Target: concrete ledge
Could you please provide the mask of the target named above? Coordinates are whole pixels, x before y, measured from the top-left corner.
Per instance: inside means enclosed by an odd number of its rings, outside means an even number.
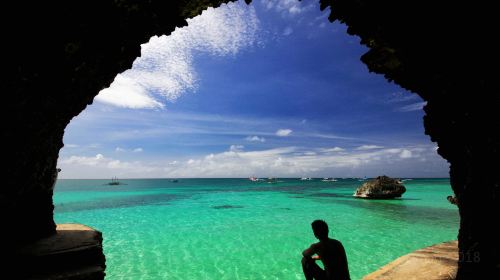
[[[365,276],[363,280],[397,280],[401,279],[408,280],[447,280],[454,279],[457,271],[458,255],[458,241],[451,241],[424,248],[403,256],[384,266],[378,270]]]
[[[35,241],[17,248],[13,257],[13,263],[11,267],[15,275],[23,279],[104,279],[105,259],[102,248],[102,233],[90,227],[79,224],[59,224],[56,229],[58,233],[52,236]]]

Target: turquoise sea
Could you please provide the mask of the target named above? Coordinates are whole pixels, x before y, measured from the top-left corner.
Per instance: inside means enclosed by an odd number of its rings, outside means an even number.
[[[414,179],[403,182],[408,189],[401,200],[363,200],[352,198],[353,191],[362,183],[356,179],[340,179],[336,182],[323,182],[318,179],[310,181],[301,181],[297,179],[279,179],[278,183],[254,182],[247,179],[179,179],[178,183],[165,179],[145,179],[121,180],[125,185],[110,186],[105,184],[110,180],[78,180],[62,179],[57,182],[54,198],[56,223],[82,223],[102,231],[107,262],[106,279],[303,279],[300,265],[301,251],[316,241],[309,226],[314,219],[323,219],[330,225],[330,236],[340,240],[346,249],[352,279],[358,279],[400,256],[422,247],[449,240],[456,239],[459,222],[458,210],[445,199],[452,193],[448,179]]]

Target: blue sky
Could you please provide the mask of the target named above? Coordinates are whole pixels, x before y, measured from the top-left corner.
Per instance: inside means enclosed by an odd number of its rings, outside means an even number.
[[[345,26],[327,21],[328,11],[321,12],[314,1],[279,0],[275,1],[256,1],[252,4],[234,3],[205,11],[202,15],[190,20],[188,27],[176,30],[169,36],[153,37],[149,43],[142,45],[142,56],[136,60],[132,69],[118,75],[113,84],[98,95],[93,104],[71,122],[66,131],[59,160],[60,178],[109,178],[115,176],[122,178],[193,177],[369,177],[385,174],[398,177],[448,177],[448,164],[436,154],[436,145],[425,135],[422,122],[424,102],[418,97],[385,80],[382,76],[370,73],[358,58],[367,50],[359,42],[359,38],[347,35]]]

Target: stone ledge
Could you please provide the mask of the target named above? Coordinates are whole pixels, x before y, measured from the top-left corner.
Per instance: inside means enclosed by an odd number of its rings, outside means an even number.
[[[449,280],[454,279],[457,271],[458,255],[458,241],[451,241],[438,244],[424,248],[403,256],[384,266],[376,271],[365,276],[362,280],[394,280],[398,279],[413,280],[418,280],[422,279],[429,280]]]
[[[105,259],[102,248],[102,233],[90,227],[79,224],[59,224],[56,229],[58,234],[21,246],[17,248],[12,259],[13,263],[11,268],[17,277],[29,279],[104,279]]]

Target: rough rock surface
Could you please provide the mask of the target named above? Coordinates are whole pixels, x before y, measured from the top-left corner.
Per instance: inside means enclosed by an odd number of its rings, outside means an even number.
[[[404,279],[408,280],[412,279],[439,280],[450,280],[455,279],[457,270],[457,262],[459,258],[457,241],[451,241],[438,244],[424,248],[403,256],[382,267],[376,271],[365,276],[362,280],[399,280]]]
[[[104,279],[105,261],[102,245],[102,233],[82,224],[58,224],[56,234],[18,247],[10,258],[13,263],[5,268],[12,269],[13,273],[9,275],[13,275],[15,279],[63,279],[67,280],[88,279],[96,280],[100,279]]]
[[[401,197],[404,192],[406,192],[406,188],[399,182],[401,181],[385,176],[380,176],[376,178],[364,183],[361,187],[358,188],[354,194],[354,196],[358,198],[377,199],[389,199],[399,197]]]

